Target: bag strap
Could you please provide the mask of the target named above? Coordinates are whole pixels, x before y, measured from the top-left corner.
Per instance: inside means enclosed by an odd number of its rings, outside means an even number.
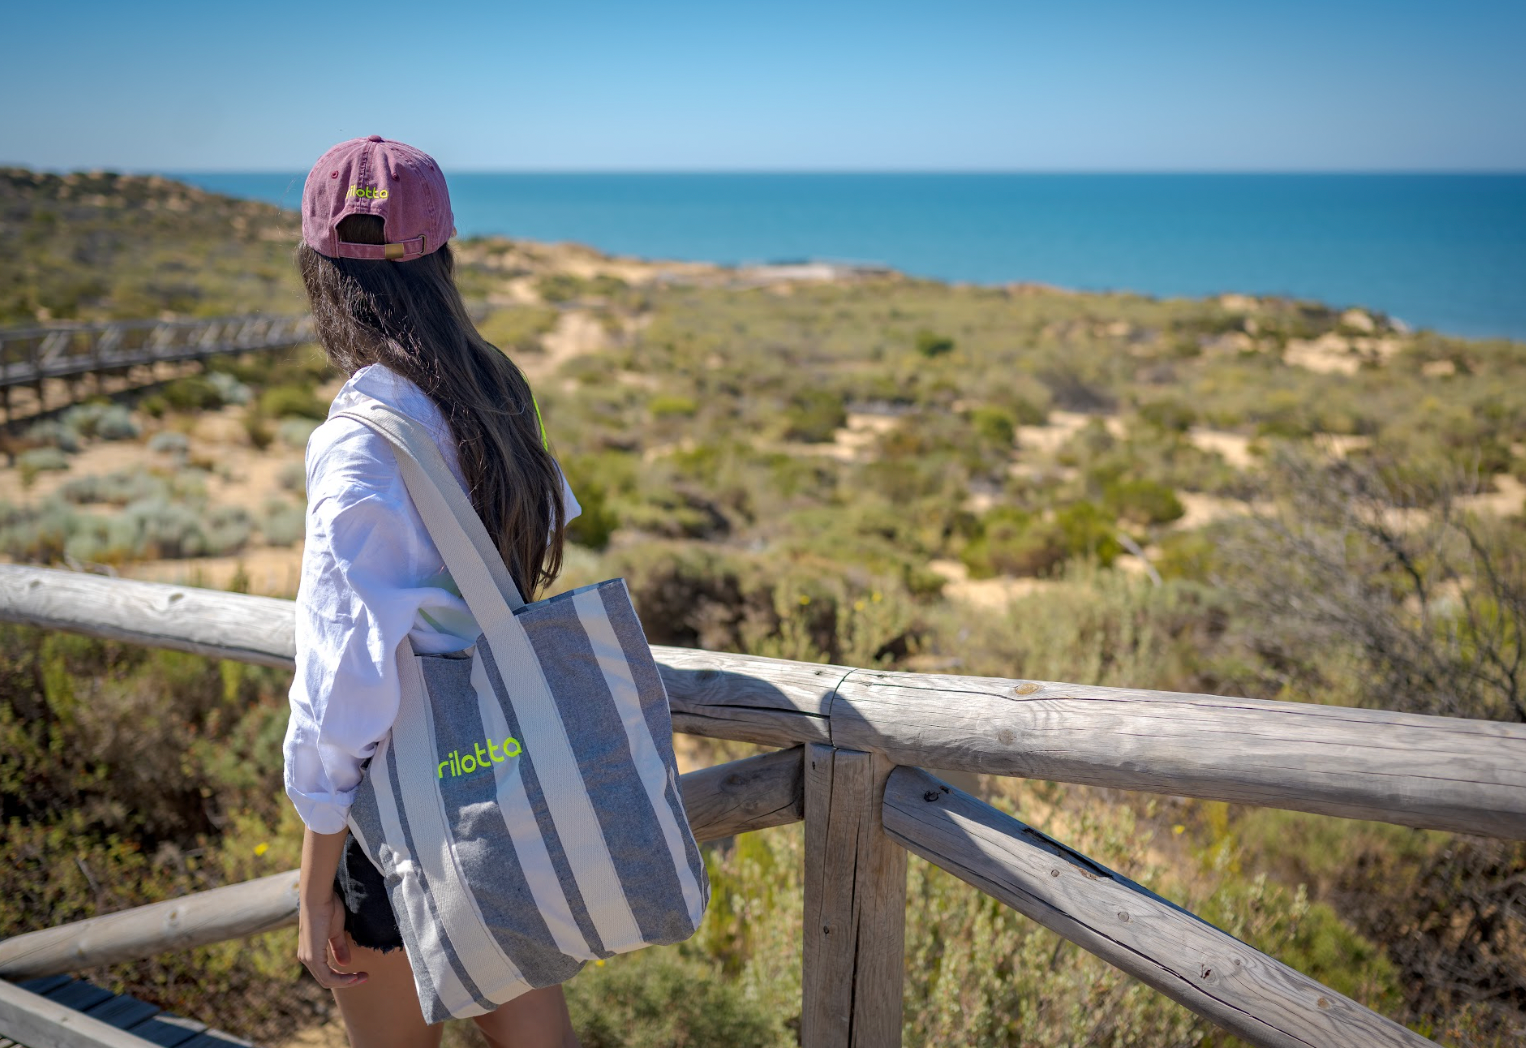
[[[333,413],[361,422],[385,438],[392,447],[406,487],[426,527],[474,615],[487,614],[493,602],[482,582],[491,580],[491,588],[511,612],[519,610],[525,603],[497,548],[429,433],[416,421],[369,396],[355,407]]]

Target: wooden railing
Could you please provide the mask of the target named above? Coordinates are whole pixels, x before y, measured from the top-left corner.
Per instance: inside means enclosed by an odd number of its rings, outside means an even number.
[[[1143,887],[917,767],[1020,776],[1261,805],[1497,837],[1526,839],[1526,726],[1313,705],[1003,679],[900,673],[657,646],[677,731],[781,747],[780,751],[684,776],[684,798],[698,837],[709,839],[805,818],[802,1032],[805,1048],[894,1045],[900,1042],[906,852],[911,850],[1256,1046],[1420,1045],[1432,1043],[1232,937]],[[293,610],[289,601],[19,566],[0,566],[0,619],[274,666],[293,667]],[[0,976],[12,979],[65,971],[268,930],[295,921],[295,872],[0,941]]]

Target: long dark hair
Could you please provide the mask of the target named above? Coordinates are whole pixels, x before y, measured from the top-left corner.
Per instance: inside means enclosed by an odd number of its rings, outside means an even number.
[[[324,257],[303,242],[296,257],[308,295],[318,337],[331,364],[348,375],[369,364],[377,362],[415,382],[440,409],[453,434],[472,505],[484,521],[525,600],[530,600],[561,572],[565,522],[560,475],[549,450],[543,447],[537,413],[526,378],[509,358],[478,335],[453,279],[454,260],[448,244],[422,257],[402,262]],[[371,215],[350,215],[340,221],[338,231],[341,241],[383,244],[383,220]]]

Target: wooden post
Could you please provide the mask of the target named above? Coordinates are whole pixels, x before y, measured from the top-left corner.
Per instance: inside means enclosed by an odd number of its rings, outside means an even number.
[[[894,766],[884,756],[812,743],[806,746],[804,790],[806,823],[801,1037],[804,1048],[882,1048],[901,1044],[906,876],[906,852],[884,835],[881,815],[885,781]]]

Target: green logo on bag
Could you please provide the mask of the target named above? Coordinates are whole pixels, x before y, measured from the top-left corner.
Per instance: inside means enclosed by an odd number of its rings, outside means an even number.
[[[440,762],[438,778],[443,779],[448,768],[452,777],[471,773],[489,766],[489,762],[500,763],[509,758],[518,756],[522,751],[519,741],[511,736],[504,739],[501,745],[495,740],[487,740],[488,753],[483,753],[483,743],[475,744],[474,749],[463,756],[454,749],[446,759]]]

